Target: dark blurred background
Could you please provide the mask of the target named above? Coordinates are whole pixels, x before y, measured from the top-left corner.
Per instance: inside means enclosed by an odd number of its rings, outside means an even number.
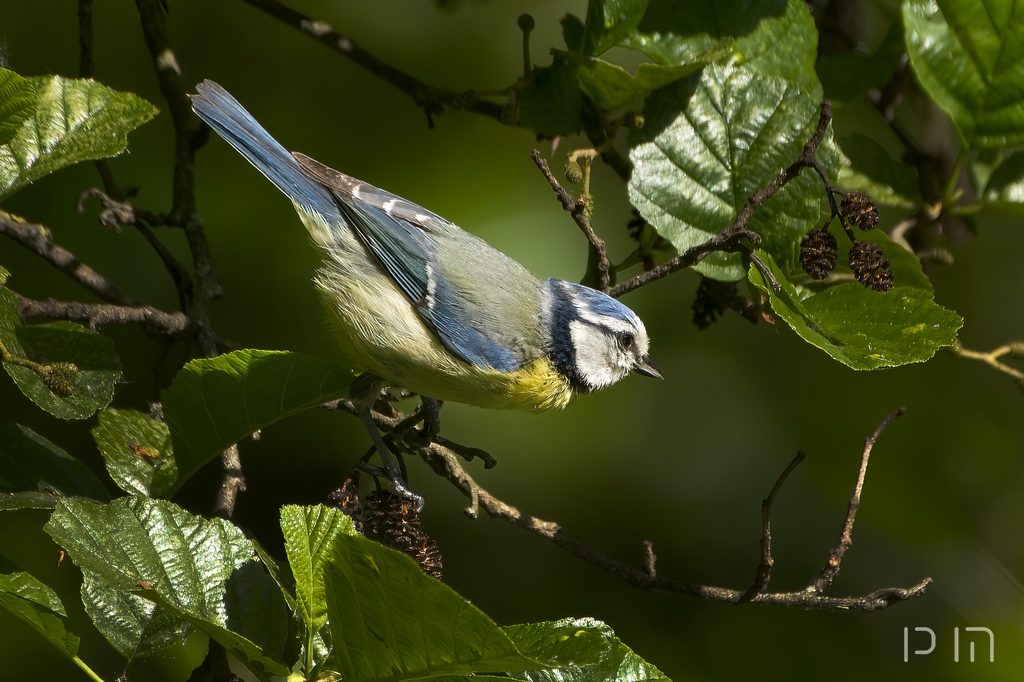
[[[494,470],[469,467],[484,487],[527,512],[559,522],[567,534],[614,557],[640,565],[642,539],[653,540],[661,575],[742,589],[751,582],[759,558],[760,502],[799,447],[810,454],[779,494],[774,518],[775,590],[800,589],[816,574],[834,544],[856,475],[863,439],[892,409],[905,404],[909,413],[890,427],[874,451],[853,542],[831,593],[858,595],[935,577],[927,596],[879,613],[813,612],[762,606],[734,606],[636,589],[530,534],[501,522],[464,517],[465,498],[419,462],[411,462],[411,485],[426,497],[425,524],[445,554],[445,580],[501,624],[582,616],[602,618],[631,647],[676,680],[903,679],[938,680],[1009,680],[1024,664],[1024,542],[1024,392],[987,366],[941,353],[927,364],[867,373],[850,371],[779,326],[752,325],[733,314],[702,333],[691,324],[690,304],[699,277],[684,271],[624,298],[645,319],[665,382],[631,378],[610,390],[580,399],[568,411],[537,416],[449,405],[443,411],[443,435],[490,451],[501,463]],[[430,131],[424,113],[399,91],[308,38],[241,2],[172,2],[168,17],[177,59],[188,81],[215,79],[236,95],[284,145],[411,199],[485,238],[541,276],[579,280],[585,269],[587,245],[527,155],[538,144],[530,132],[467,113],[445,112]],[[318,259],[288,202],[221,140],[213,139],[197,158],[198,202],[226,295],[211,312],[215,331],[247,347],[295,350],[330,359],[336,351],[311,280]],[[520,76],[522,61],[516,17],[526,10],[534,16],[533,61],[546,64],[548,48],[562,46],[558,20],[568,11],[584,16],[586,2],[470,0],[441,9],[431,2],[290,0],[291,6],[329,22],[377,56],[432,84],[456,90],[502,88]],[[321,502],[369,444],[355,418],[313,411],[265,430],[260,441],[241,444],[248,489],[237,504],[235,520],[271,549],[281,551],[276,509],[283,504]],[[80,217],[73,208],[80,191],[101,183],[92,163],[58,172],[5,201],[4,209],[51,228],[56,240],[134,295],[170,311],[177,306],[173,287],[148,244],[132,228],[118,234],[96,224],[94,204]],[[989,219],[956,251],[956,265],[933,271],[937,301],[967,318],[960,337],[969,348],[986,350],[1024,335],[1023,231],[1019,221]],[[164,112],[130,136],[130,152],[110,162],[121,184],[140,187],[136,204],[158,212],[169,208],[173,132],[131,2],[95,2],[96,78],[108,86],[141,94]],[[24,75],[78,75],[77,4],[0,2],[0,49],[8,67]],[[69,561],[56,568],[57,549],[41,529],[46,513],[21,511],[0,514],[0,551],[58,591],[84,639],[80,656],[109,681],[121,671],[124,662],[89,625],[77,595],[80,573]],[[184,357],[180,346],[165,350],[134,327],[108,326],[126,370],[113,406],[145,409]],[[85,679],[78,670],[12,615],[0,610],[0,679]],[[103,467],[85,422],[59,423],[33,406],[0,375],[0,423],[23,422],[99,470]],[[0,263],[13,273],[8,286],[30,297],[91,300],[85,292],[12,242],[0,240]],[[626,187],[600,163],[595,170],[595,223],[617,261],[630,252]],[[187,485],[175,500],[197,513],[210,513],[219,473],[214,463]],[[155,661],[146,668],[152,679],[183,680],[202,655],[204,640],[194,636],[179,663]],[[963,627],[988,626],[996,635],[996,662],[968,662]],[[903,662],[904,627],[910,627],[912,649],[925,646],[913,627],[931,627],[939,637],[935,653]],[[183,234],[163,229],[159,236],[187,262]],[[837,109],[835,125],[857,128],[857,106]],[[953,628],[961,628],[961,661],[953,663]],[[558,151],[588,144],[571,138]]]

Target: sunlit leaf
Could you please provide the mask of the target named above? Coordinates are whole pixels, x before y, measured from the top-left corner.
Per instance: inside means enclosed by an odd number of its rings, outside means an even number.
[[[798,157],[818,122],[820,88],[761,74],[753,70],[715,63],[652,94],[648,99],[643,127],[630,133],[634,171],[629,183],[630,200],[644,218],[680,251],[699,245],[731,224],[750,195],[773,180],[782,169]],[[754,215],[749,227],[763,237],[765,247],[791,270],[800,238],[823,221],[827,205],[823,184],[813,172],[807,170],[771,198]],[[695,269],[710,278],[736,282],[746,274],[738,254],[718,254],[705,259]],[[828,141],[819,148],[819,161],[832,172],[838,160]]]
[[[1000,147],[1024,143],[1024,4],[1010,0],[905,0],[902,10],[911,65],[922,86],[941,108],[951,116],[967,146],[979,148]]]
[[[83,568],[82,601],[87,613],[98,630],[121,655],[130,660],[162,653],[174,644],[180,644],[188,634],[190,626],[173,612],[137,594],[112,587],[91,571]]]
[[[853,369],[868,370],[926,361],[941,347],[952,345],[963,322],[961,317],[935,303],[930,290],[918,287],[897,285],[885,293],[873,291],[856,282],[837,284],[811,296],[802,296],[766,252],[758,252],[783,287],[781,292],[773,292],[758,270],[752,264],[749,274],[750,281],[768,297],[773,311],[802,338]]]
[[[170,429],[179,476],[174,491],[201,467],[229,446],[277,421],[333,399],[347,397],[352,375],[348,369],[300,353],[251,350],[242,350],[214,358],[191,361],[182,369],[162,396],[165,420]]]
[[[110,499],[106,489],[89,468],[57,446],[28,428],[18,424],[7,424],[0,427],[0,510],[27,508],[53,508],[63,496],[89,497],[103,501]]]
[[[0,68],[0,145],[6,145],[16,134],[21,128],[23,123],[32,116],[37,106],[34,85],[30,79],[24,78],[14,72],[7,69]]]
[[[0,146],[0,198],[61,168],[83,161],[113,156],[125,151],[128,133],[155,116],[157,109],[137,95],[116,91],[89,79],[69,79],[58,76],[47,76],[31,79],[35,87],[36,110],[20,127],[12,139]]]
[[[288,642],[289,616],[283,597],[240,529],[222,519],[206,520],[188,513],[168,501],[128,496],[105,505],[85,500],[64,500],[56,507],[44,529],[67,551],[73,562],[108,588],[124,593],[134,593],[165,608],[192,624],[227,648],[259,675],[286,675],[289,668],[280,661]]]
[[[669,679],[654,666],[646,662],[620,641],[609,627],[602,622],[587,618],[581,619],[570,618],[558,621],[511,626],[503,629],[521,651],[532,658],[547,662],[552,667],[542,670],[513,673],[513,676],[536,682],[643,682]]]
[[[149,496],[161,496],[172,486],[177,477],[176,463],[174,459],[169,428],[164,424],[137,411],[108,408],[99,412],[99,423],[92,430],[92,434],[104,459],[108,473],[118,486],[127,492]]]

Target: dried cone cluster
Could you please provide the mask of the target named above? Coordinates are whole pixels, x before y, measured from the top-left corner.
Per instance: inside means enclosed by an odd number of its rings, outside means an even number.
[[[868,231],[877,227],[879,220],[878,210],[868,195],[855,191],[844,193],[839,211],[848,223],[855,226],[864,231]]]
[[[341,487],[329,494],[328,504],[339,509],[352,519],[357,530],[365,536],[406,554],[415,560],[424,572],[437,579],[442,578],[442,558],[437,542],[423,531],[418,512],[410,501],[381,489],[363,498],[358,496],[358,479],[347,478]]]
[[[363,513],[365,534],[392,548],[403,552],[415,560],[426,574],[438,579],[442,578],[442,558],[436,541],[422,530],[422,522],[412,502],[386,491],[377,491],[363,500]]]
[[[890,268],[890,261],[884,258],[884,251],[877,243],[856,241],[851,248],[849,264],[854,275],[861,284],[881,292],[889,291],[893,285],[893,272]]]
[[[825,279],[836,266],[837,258],[837,240],[827,227],[812,231],[805,236],[801,242],[800,260],[803,270],[814,279],[818,280]]]

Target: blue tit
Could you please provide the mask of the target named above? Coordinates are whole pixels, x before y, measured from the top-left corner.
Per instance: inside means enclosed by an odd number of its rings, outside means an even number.
[[[220,85],[208,80],[199,84],[191,102],[195,113],[248,160],[290,199],[325,261],[315,277],[343,349],[358,370],[370,373],[375,379],[360,412],[383,458],[390,458],[369,416],[369,406],[383,386],[401,386],[423,396],[491,408],[539,411],[565,407],[578,395],[610,386],[632,372],[661,379],[661,374],[648,356],[649,339],[642,320],[624,304],[594,289],[558,279],[539,280],[519,263],[445,219],[405,199],[334,170],[300,153],[289,153]],[[390,474],[398,471],[385,459]]]

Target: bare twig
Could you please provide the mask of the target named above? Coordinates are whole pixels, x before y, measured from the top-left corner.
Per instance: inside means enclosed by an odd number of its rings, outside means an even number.
[[[101,299],[108,302],[126,306],[143,306],[142,302],[136,299],[112,283],[89,266],[79,261],[73,253],[53,242],[51,233],[45,226],[26,222],[15,216],[0,210],[0,233],[16,241],[46,260],[54,267],[64,273]]]
[[[745,602],[750,601],[755,596],[764,592],[767,588],[771,578],[771,573],[774,563],[771,547],[771,515],[775,497],[790,474],[806,457],[806,453],[798,450],[798,453],[778,478],[767,498],[762,501],[762,517],[761,562],[758,567],[754,581],[744,594],[740,601]]]
[[[757,190],[749,197],[731,225],[702,244],[691,248],[671,260],[615,286],[609,292],[610,296],[617,297],[677,271],[695,265],[712,253],[722,251],[731,252],[744,251],[768,282],[773,290],[777,291],[781,288],[769,269],[739,240],[745,239],[754,245],[760,244],[760,236],[746,228],[758,208],[789,182],[797,177],[807,167],[813,168],[824,181],[833,212],[838,214],[832,194],[834,190],[824,170],[815,157],[816,151],[827,131],[832,115],[830,103],[826,100],[821,103],[819,120],[814,133],[805,145],[801,155],[767,185]]]
[[[578,199],[565,190],[550,170],[549,166],[538,150],[534,149],[531,153],[531,157],[549,183],[564,210],[570,213],[574,221],[588,240],[597,255],[598,288],[606,293],[609,289],[610,279],[610,263],[608,258],[606,244],[595,232],[586,214],[586,203],[582,198]]]
[[[93,43],[93,0],[78,0],[79,41],[80,48],[79,69],[79,78],[92,78],[94,74]]]
[[[1001,358],[1008,356],[1024,357],[1024,342],[1017,342],[1001,346],[989,352],[980,352],[967,349],[957,342],[948,348],[954,354],[960,357],[979,361],[1014,379],[1020,387],[1024,390],[1024,372],[1002,362]]]
[[[217,353],[208,322],[209,308],[212,302],[222,296],[223,290],[215,271],[209,245],[195,205],[195,152],[205,143],[209,132],[192,113],[184,80],[170,44],[164,11],[159,0],[136,0],[144,35],[156,72],[161,91],[167,103],[175,129],[175,142],[172,207],[167,219],[168,224],[179,225],[184,229],[192,257],[197,282],[192,293],[188,312],[198,325],[199,331],[198,341],[203,355],[209,357]]]
[[[23,317],[59,319],[84,322],[93,330],[107,324],[126,324],[135,323],[150,331],[170,337],[180,336],[190,329],[190,319],[182,312],[168,313],[147,305],[132,306],[98,303],[85,303],[73,301],[62,301],[51,298],[41,301],[18,295]]]
[[[852,544],[852,531],[860,501],[870,455],[874,445],[878,438],[887,426],[895,419],[906,413],[906,407],[900,407],[884,419],[870,436],[866,438],[859,470],[853,493],[851,497],[838,542],[831,552],[828,560],[818,577],[809,584],[805,591],[820,594],[832,583],[840,569],[842,560],[846,552]]]
[[[316,40],[394,86],[410,97],[425,111],[429,125],[433,128],[433,117],[443,112],[445,106],[477,113],[502,121],[503,117],[503,107],[496,103],[480,99],[472,92],[458,93],[431,86],[424,82],[387,63],[361,48],[349,37],[338,32],[327,22],[314,19],[282,4],[276,0],[244,0],[242,1],[289,25]]]

